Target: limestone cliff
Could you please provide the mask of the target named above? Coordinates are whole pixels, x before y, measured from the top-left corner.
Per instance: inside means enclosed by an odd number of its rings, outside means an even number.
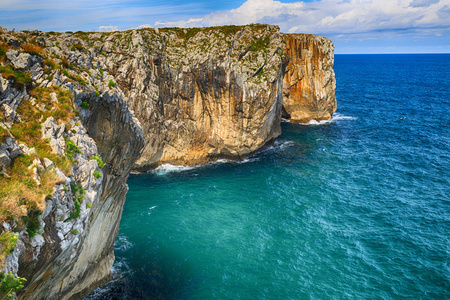
[[[318,121],[330,119],[336,110],[335,85],[335,78],[333,69],[334,61],[334,45],[330,40],[324,37],[308,34],[290,34],[285,36],[286,46],[285,51],[288,61],[283,80],[283,117],[289,119],[293,122],[298,123],[307,123],[313,120]]]
[[[282,34],[276,26],[257,25],[183,29],[173,28],[136,30],[108,33],[73,33],[13,32],[0,27],[0,176],[2,186],[0,208],[1,234],[13,241],[14,232],[18,234],[16,247],[0,243],[0,270],[11,271],[27,280],[20,299],[71,299],[84,294],[107,280],[114,260],[113,245],[117,232],[127,189],[126,182],[130,170],[146,170],[164,163],[181,164],[197,164],[220,158],[243,158],[274,140],[281,132],[281,116],[297,123],[330,118],[337,107],[334,93],[333,44],[327,39],[319,36]],[[12,192],[8,186],[24,187],[25,192]]]

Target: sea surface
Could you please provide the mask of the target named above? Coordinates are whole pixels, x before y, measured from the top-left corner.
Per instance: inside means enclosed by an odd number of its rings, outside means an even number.
[[[85,299],[450,299],[450,54],[409,55],[335,55],[337,110],[333,120],[319,124],[301,125],[282,123],[282,134],[274,145],[242,161],[223,161],[192,168],[164,166],[148,174],[130,176],[128,192],[115,248],[114,280],[88,295]]]

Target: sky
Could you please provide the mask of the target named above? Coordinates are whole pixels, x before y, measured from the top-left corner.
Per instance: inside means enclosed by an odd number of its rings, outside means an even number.
[[[226,0],[220,1],[188,0],[184,1],[178,0],[160,1],[148,0],[0,0],[0,25],[12,30],[73,31],[100,31],[123,30],[134,28],[157,27],[196,27],[226,25],[241,25],[253,23],[262,23],[278,25],[283,33],[311,33],[325,36],[334,41],[336,54],[369,53],[450,53],[450,0],[315,0],[299,1],[285,0],[281,1],[269,0]]]

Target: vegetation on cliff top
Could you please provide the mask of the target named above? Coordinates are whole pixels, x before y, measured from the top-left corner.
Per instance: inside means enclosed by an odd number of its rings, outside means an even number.
[[[39,233],[40,224],[39,217],[43,211],[45,199],[53,193],[54,186],[63,181],[56,173],[54,169],[40,169],[41,162],[46,158],[50,160],[68,176],[71,172],[71,167],[74,162],[69,152],[66,156],[59,156],[53,153],[48,140],[42,140],[41,124],[50,117],[54,117],[59,123],[66,123],[75,116],[72,93],[57,86],[47,87],[40,87],[32,84],[31,74],[15,69],[13,65],[6,63],[6,54],[8,50],[13,48],[0,40],[0,75],[12,83],[12,87],[21,90],[26,90],[31,99],[22,103],[16,110],[18,117],[6,127],[7,119],[3,110],[0,110],[0,144],[12,135],[18,144],[24,144],[28,148],[34,148],[36,152],[29,154],[23,154],[15,158],[9,166],[4,169],[0,169],[0,225],[5,222],[10,224],[11,230],[7,230],[2,226],[0,230],[0,268],[5,257],[13,251],[17,237],[14,232],[18,232],[26,228],[30,238]],[[44,62],[44,74],[49,75],[48,80],[52,80],[52,73],[59,68],[64,73],[63,65],[68,66],[68,62],[46,54],[41,46],[34,44],[37,40],[32,38],[22,44],[17,50],[42,57]],[[73,80],[82,83],[77,76],[68,76]],[[34,180],[36,169],[39,175],[39,181]]]

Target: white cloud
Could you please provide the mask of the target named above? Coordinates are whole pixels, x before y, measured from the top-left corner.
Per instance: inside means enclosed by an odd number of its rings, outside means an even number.
[[[120,30],[118,28],[118,26],[100,26],[98,29],[98,31],[103,32],[107,32],[116,31]]]
[[[152,28],[153,26],[149,24],[142,24],[144,25],[140,25],[135,28],[136,29],[137,29]]]
[[[450,6],[450,0],[355,0],[341,1],[327,0],[308,2],[283,3],[275,0],[248,0],[238,8],[232,10],[213,12],[201,18],[175,22],[156,22],[155,27],[171,26],[186,27],[225,25],[234,24],[239,25],[253,23],[267,23],[279,25],[282,32],[304,32],[330,35],[345,34],[377,34],[381,32],[400,33],[410,32],[427,34],[427,29],[434,29],[432,33],[450,35],[450,15],[442,17]]]

